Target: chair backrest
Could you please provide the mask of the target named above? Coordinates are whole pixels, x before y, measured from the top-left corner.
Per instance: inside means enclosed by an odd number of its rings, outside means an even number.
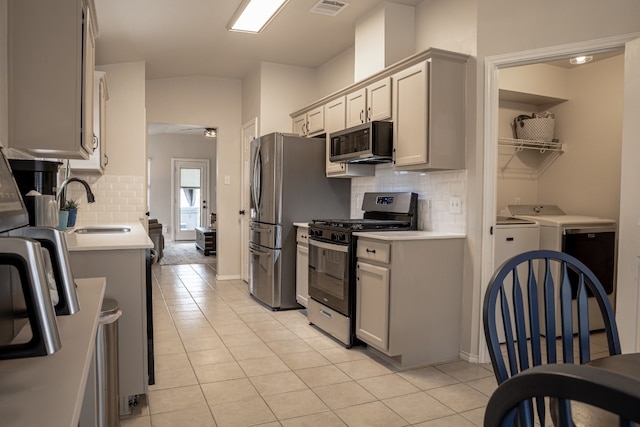
[[[602,424],[597,421],[592,425],[613,426],[633,426],[640,421],[640,381],[636,378],[620,374],[616,372],[587,365],[556,364],[534,367],[511,378],[500,385],[490,398],[485,411],[484,427],[514,427],[517,415],[520,427],[534,427],[535,423],[532,411],[531,398],[549,397],[558,401],[559,413],[553,424],[557,427],[574,427],[569,408],[568,401],[579,402],[608,411],[610,418]],[[611,414],[617,415],[617,421]],[[541,420],[541,425],[545,425]]]
[[[589,311],[599,311],[603,320],[609,354],[620,354],[621,350],[613,310],[602,285],[593,273],[578,259],[562,252],[543,250],[537,250],[519,254],[504,262],[493,275],[485,295],[483,310],[484,331],[495,375],[499,384],[519,372],[534,366],[551,363],[576,363],[574,352],[579,355],[578,363],[585,363],[591,360],[591,344],[589,318]],[[558,357],[557,345],[561,345],[562,359]]]

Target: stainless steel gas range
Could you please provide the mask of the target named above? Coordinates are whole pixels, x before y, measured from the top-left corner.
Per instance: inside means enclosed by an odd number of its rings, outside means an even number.
[[[353,233],[359,231],[393,231],[417,229],[417,194],[408,192],[391,192],[389,193],[365,193],[362,206],[364,213],[364,219],[344,219],[312,220],[309,230],[309,301],[307,309],[309,322],[337,339],[348,348],[357,343],[355,336],[356,264],[356,237]]]

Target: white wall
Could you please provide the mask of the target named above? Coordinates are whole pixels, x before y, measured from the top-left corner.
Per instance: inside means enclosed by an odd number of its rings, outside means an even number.
[[[183,78],[148,80],[146,84],[147,102],[147,119],[150,122],[192,124],[208,123],[218,128],[217,155],[218,178],[229,177],[229,184],[219,185],[217,189],[218,223],[218,278],[240,278],[240,221],[237,215],[241,205],[241,118],[242,84],[240,80],[209,77],[189,77]]]
[[[624,55],[572,69],[569,86],[570,100],[557,106],[551,110],[556,114],[556,136],[567,144],[567,152],[559,157],[539,179],[539,191],[538,198],[540,202],[558,204],[568,213],[598,216],[618,220],[620,204],[620,178],[622,134]]]
[[[510,148],[500,147],[497,195],[497,209],[501,210],[508,204],[516,204],[516,197],[523,204],[557,204],[568,213],[606,217],[618,220],[619,213],[620,159],[622,136],[623,74],[623,54],[617,57],[569,69],[540,64],[504,70],[499,73],[500,87],[503,88],[503,77],[508,76],[508,87],[551,96],[564,96],[567,101],[545,106],[522,103],[504,102],[500,103],[499,136],[512,137],[511,124],[517,115],[548,110],[556,114],[555,132],[554,136],[564,143],[566,152],[551,162],[539,177],[531,175],[552,153],[541,153],[536,150],[525,150],[512,157],[514,150]],[[537,72],[546,70],[542,67],[554,69],[557,78],[545,79]],[[528,83],[534,82],[535,87],[523,89],[518,80]],[[501,168],[510,159],[510,163],[505,170]],[[549,82],[546,89],[540,82]]]
[[[148,157],[150,161],[150,185],[149,192],[150,204],[149,209],[151,218],[157,218],[162,224],[167,226],[167,238],[171,237],[173,232],[171,221],[171,202],[172,158],[186,158],[204,160],[209,160],[210,169],[209,174],[209,190],[208,205],[210,212],[216,213],[216,140],[199,135],[185,135],[157,134],[148,136]]]
[[[317,69],[317,81],[316,85],[318,89],[318,94],[319,98],[329,95],[353,84],[354,82],[354,60],[355,50],[353,46],[337,55]]]
[[[260,135],[276,132],[292,132],[292,121],[289,114],[313,102],[318,98],[315,69],[264,62],[261,64],[260,87],[260,113],[259,117]]]
[[[477,7],[478,1],[474,0],[425,0],[416,7],[416,51],[422,51],[432,47],[463,53],[475,56],[477,49]]]
[[[260,117],[260,68],[258,68],[242,80],[242,124],[246,123],[256,117]],[[260,125],[260,121],[258,121],[258,125]]]
[[[106,143],[109,162],[104,175],[86,174],[77,175],[90,183],[97,201],[93,204],[86,204],[86,196],[82,187],[78,185],[69,185],[68,190],[68,197],[79,199],[81,204],[77,220],[78,224],[88,224],[130,222],[140,219],[144,220],[147,209],[146,196],[146,130],[145,107],[145,62],[132,62],[98,67],[101,71],[106,71],[109,97],[106,108],[107,119],[106,128]]]

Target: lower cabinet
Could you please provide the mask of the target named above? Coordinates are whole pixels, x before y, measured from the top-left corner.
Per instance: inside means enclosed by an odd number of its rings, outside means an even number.
[[[148,372],[146,287],[146,254],[145,249],[121,249],[119,250],[100,250],[70,251],[70,262],[74,278],[106,277],[105,298],[116,299],[123,313],[118,322],[119,384],[120,414],[130,413],[129,401],[130,397],[147,393],[149,377]]]
[[[460,351],[460,329],[461,323],[463,238],[449,238],[406,240],[380,240],[360,237],[357,244],[356,337],[389,358],[392,363],[402,368],[421,366],[458,358]]]
[[[308,261],[309,257],[308,240],[308,228],[299,226],[297,229],[296,275],[296,301],[302,306],[307,307],[309,298],[308,293]]]
[[[382,267],[363,262],[358,262],[357,267],[357,302],[356,335],[361,339],[381,349],[388,349],[389,339],[389,284],[390,268]]]

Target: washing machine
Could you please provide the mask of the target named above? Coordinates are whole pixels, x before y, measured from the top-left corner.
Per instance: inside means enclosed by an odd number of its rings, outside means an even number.
[[[527,251],[536,250],[539,248],[540,230],[539,224],[535,221],[519,218],[498,216],[494,230],[495,241],[494,242],[494,272],[506,261],[514,256]],[[527,277],[526,266],[520,265],[518,272],[520,278]],[[504,342],[504,331],[498,327],[498,336],[500,342]],[[511,293],[508,286],[506,290],[508,300],[511,300]],[[529,332],[528,321],[528,316],[525,317],[526,328]],[[525,307],[527,306],[526,297],[526,293],[522,293],[525,300]],[[508,277],[506,282],[510,284],[512,279]]]
[[[592,271],[602,284],[613,307],[615,307],[616,281],[616,236],[617,224],[615,220],[585,215],[568,215],[556,205],[508,205],[507,210],[508,215],[518,218],[537,222],[540,226],[540,241],[539,248],[560,251],[573,256],[583,262]],[[590,324],[590,330],[599,330],[605,327],[597,304],[593,298],[589,298]],[[575,291],[577,287],[577,275],[569,274],[575,299]],[[559,277],[559,267],[553,271],[554,277]]]

